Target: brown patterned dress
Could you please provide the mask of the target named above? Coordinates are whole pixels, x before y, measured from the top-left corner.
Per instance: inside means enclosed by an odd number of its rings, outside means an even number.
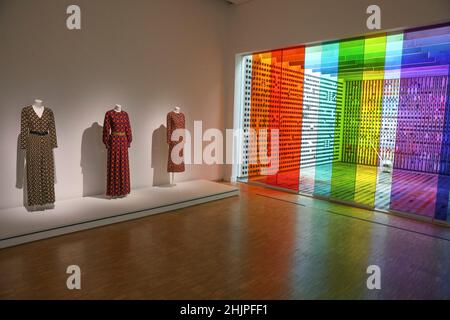
[[[26,183],[27,197],[27,205],[32,206],[50,204],[55,203],[55,197],[54,184],[55,180],[54,173],[54,167],[53,148],[57,148],[57,141],[54,117],[52,110],[45,107],[41,118],[37,115],[32,106],[29,106],[22,109],[21,116],[20,148],[26,150],[26,167],[27,179]]]
[[[184,144],[184,138],[182,137],[179,138],[178,141],[172,141],[171,137],[173,133],[176,129],[185,129],[185,118],[184,114],[180,112],[178,113],[173,111],[167,114],[167,142],[169,145],[168,166],[167,169],[168,172],[185,172],[184,155],[183,149],[182,147],[179,153],[177,159],[172,159],[172,149],[180,143]]]

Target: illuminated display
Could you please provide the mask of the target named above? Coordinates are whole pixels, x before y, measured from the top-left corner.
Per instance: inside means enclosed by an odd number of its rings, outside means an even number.
[[[402,32],[387,33],[259,53],[244,56],[243,109],[242,128],[256,131],[256,136],[242,135],[243,163],[240,174],[241,179],[252,181],[374,208],[411,213],[441,220],[450,220],[449,202],[450,184],[450,87],[448,79],[450,74],[450,24],[406,30]]]

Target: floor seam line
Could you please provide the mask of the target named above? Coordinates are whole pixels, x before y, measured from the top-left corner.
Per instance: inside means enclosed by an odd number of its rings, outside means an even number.
[[[336,212],[326,209],[321,209],[313,207],[310,207],[336,215],[357,220],[375,224],[380,225],[387,227],[394,228],[400,230],[405,231],[416,234],[429,237],[440,240],[444,240],[445,241],[450,242],[450,239],[444,237],[436,236],[409,229],[396,226],[380,222],[370,220],[362,218],[352,216]],[[289,203],[294,204],[298,206],[307,207],[306,205],[294,201],[282,199],[275,197],[261,194],[257,193],[256,195],[272,199]]]

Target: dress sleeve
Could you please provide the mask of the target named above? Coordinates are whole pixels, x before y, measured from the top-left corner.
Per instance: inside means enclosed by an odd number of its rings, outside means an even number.
[[[109,114],[108,111],[105,115],[103,127],[103,142],[107,148],[109,147],[111,128],[110,123]]]
[[[131,146],[132,138],[132,133],[131,126],[128,114],[127,115],[127,121],[126,132],[128,144],[128,148],[129,147]]]
[[[53,148],[57,148],[57,139],[55,121],[53,111],[50,112],[49,127],[49,131],[51,146]]]
[[[172,128],[171,123],[171,117],[169,112],[167,115],[167,143],[171,143]]]
[[[20,143],[20,148],[22,149],[26,149],[27,147],[27,139],[29,132],[29,124],[28,119],[25,108],[23,108],[21,114],[21,124]]]

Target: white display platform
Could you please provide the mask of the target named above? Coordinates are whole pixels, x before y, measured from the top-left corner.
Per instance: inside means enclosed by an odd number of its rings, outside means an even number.
[[[132,190],[131,194],[124,198],[114,199],[109,199],[104,196],[95,196],[59,201],[55,203],[55,208],[50,210],[29,212],[23,207],[0,210],[0,248],[3,248],[50,237],[120,222],[203,203],[237,195],[240,191],[236,187],[204,180],[194,180],[196,181],[182,182],[178,183],[174,186],[158,186]]]

